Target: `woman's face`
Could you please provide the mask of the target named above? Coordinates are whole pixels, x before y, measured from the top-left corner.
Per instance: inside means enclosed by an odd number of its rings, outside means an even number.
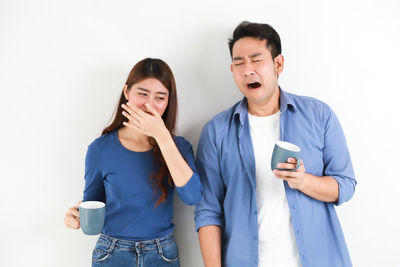
[[[162,116],[166,109],[168,105],[169,93],[168,89],[158,80],[154,78],[147,78],[133,85],[129,91],[125,85],[124,89],[124,93],[125,97],[131,105],[134,105],[139,108],[146,112],[147,112],[145,105],[147,103],[150,105]]]

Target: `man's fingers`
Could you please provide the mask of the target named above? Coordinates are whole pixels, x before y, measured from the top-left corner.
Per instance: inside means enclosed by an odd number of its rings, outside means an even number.
[[[280,171],[275,169],[273,172],[275,175],[280,176],[291,178],[292,177],[296,177],[297,173],[296,175],[296,172],[286,171]]]
[[[277,167],[283,169],[294,169],[296,166],[296,164],[286,163],[278,163]]]

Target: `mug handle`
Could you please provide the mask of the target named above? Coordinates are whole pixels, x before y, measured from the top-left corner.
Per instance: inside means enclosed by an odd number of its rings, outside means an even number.
[[[296,171],[300,166],[300,158],[297,157],[295,158],[297,163],[296,167],[291,170],[292,171]]]

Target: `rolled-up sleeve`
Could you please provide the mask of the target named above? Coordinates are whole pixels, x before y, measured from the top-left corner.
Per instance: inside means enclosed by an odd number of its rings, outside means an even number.
[[[200,176],[200,180],[203,187],[203,197],[197,205],[195,209],[195,215],[196,229],[197,231],[202,227],[208,225],[224,226],[222,205],[224,196],[224,185],[221,176],[218,151],[215,141],[216,134],[214,128],[210,122],[204,126],[201,134],[197,154],[197,166]]]
[[[337,181],[339,188],[339,194],[338,201],[334,204],[339,205],[351,199],[355,191],[356,181],[350,155],[342,128],[336,115],[329,107],[326,107],[324,114],[325,122],[325,130],[323,154],[324,168],[324,175],[333,177]]]
[[[189,180],[184,186],[180,187],[177,186],[176,189],[179,197],[185,204],[190,205],[194,205],[200,201],[202,194],[202,187],[200,181],[199,174],[198,174],[194,160],[193,149],[191,144],[186,140],[182,137],[178,137],[175,141],[180,152],[182,156],[192,170],[193,174]]]

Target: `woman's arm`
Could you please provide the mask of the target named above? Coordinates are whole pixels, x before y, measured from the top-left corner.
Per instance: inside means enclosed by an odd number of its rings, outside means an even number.
[[[185,186],[192,176],[193,175],[193,171],[189,166],[179,151],[172,137],[167,129],[155,137],[165,161],[172,178],[176,186],[181,187]]]
[[[127,111],[122,114],[129,119],[129,122],[124,122],[124,126],[132,128],[146,135],[155,139],[159,147],[178,192],[181,199],[188,205],[194,205],[200,200],[202,190],[200,181],[196,169],[194,161],[193,152],[190,144],[182,138],[182,140],[176,140],[179,144],[179,148],[166,127],[160,114],[153,108],[146,103],[146,107],[149,113],[145,112],[139,108],[133,105],[128,106],[124,105],[122,107]]]

